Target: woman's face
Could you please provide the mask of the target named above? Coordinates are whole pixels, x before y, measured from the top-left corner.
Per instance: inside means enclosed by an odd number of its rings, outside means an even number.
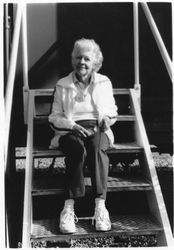
[[[73,60],[73,65],[75,72],[80,76],[78,77],[88,78],[92,74],[94,67],[94,62],[95,60],[93,50],[89,48],[79,48],[76,52],[74,57]]]

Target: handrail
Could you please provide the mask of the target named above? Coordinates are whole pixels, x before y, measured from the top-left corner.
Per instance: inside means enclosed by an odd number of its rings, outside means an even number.
[[[134,71],[135,79],[134,88],[139,90],[140,89],[139,76],[139,33],[138,16],[138,4],[139,3],[135,2],[133,4],[133,16],[134,20],[133,25],[134,23]]]
[[[15,75],[17,60],[17,56],[19,41],[20,31],[20,27],[22,15],[22,8],[23,8],[21,4],[18,4],[17,9],[15,24],[14,29],[14,33],[13,37],[11,54],[10,58],[9,69],[8,74],[6,91],[5,102],[5,169],[6,167],[7,158],[8,150],[9,136],[10,130],[10,125],[11,117],[12,105],[13,95],[14,85]]]
[[[149,9],[148,5],[145,3],[141,3],[141,5],[143,9],[148,22],[152,32],[157,44],[162,57],[171,80],[173,88],[172,87],[173,97],[174,95],[174,14],[174,4],[172,3],[172,42],[173,46],[172,47],[172,52],[173,56],[172,60],[170,58],[165,46],[162,38],[157,27]],[[174,115],[173,117],[173,132],[174,130]],[[174,99],[173,101],[173,111],[174,109]],[[173,141],[174,139],[174,132],[173,134]],[[173,62],[171,61],[173,60]]]
[[[23,76],[24,84],[24,88],[28,90],[29,89],[28,78],[28,50],[27,33],[27,11],[26,7],[27,7],[25,3],[24,3],[23,7],[22,20],[22,50],[23,54],[22,52],[23,58]]]
[[[0,242],[0,246],[3,250],[4,249],[8,247],[7,236],[9,235],[5,233],[8,231],[6,229],[6,220],[5,201],[5,180],[3,164],[4,162],[4,149],[2,143],[0,143],[0,157],[1,161],[0,176],[0,181],[1,185],[0,194],[1,199],[0,208],[1,213],[0,220],[1,229],[0,236],[1,241]],[[1,66],[0,73],[0,83],[1,81],[0,90],[0,107],[1,112],[0,121],[0,138],[3,138],[4,134],[4,130],[3,132],[4,126],[4,118],[3,99],[3,85],[4,79],[3,70]],[[0,17],[3,17],[3,9],[1,5],[0,8]],[[0,54],[3,55],[3,46],[0,46]],[[3,30],[3,22],[0,22],[0,30]]]
[[[165,46],[162,38],[156,25],[151,13],[147,4],[143,2],[143,4],[141,1],[141,5],[143,9],[148,22],[152,32],[157,44],[159,49],[167,70],[169,75],[172,82],[173,83],[174,83],[173,74],[174,76],[173,69],[173,64],[170,58]]]
[[[7,72],[5,72],[7,76],[8,67],[9,63],[9,54],[10,56],[9,43],[10,39],[9,32],[10,28],[8,16],[8,3],[6,3],[4,7],[4,16],[5,32],[5,38],[6,42],[5,47],[5,70]]]

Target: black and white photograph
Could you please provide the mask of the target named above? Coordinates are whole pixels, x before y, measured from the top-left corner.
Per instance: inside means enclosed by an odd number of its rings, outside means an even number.
[[[174,85],[174,1],[30,1],[25,1],[4,1],[0,2],[1,30],[1,46],[0,51],[2,55],[0,99],[1,112],[0,123],[0,154],[2,165],[0,174],[1,190],[1,248],[139,248],[171,248],[174,244],[174,201],[173,197],[174,183],[173,175]]]

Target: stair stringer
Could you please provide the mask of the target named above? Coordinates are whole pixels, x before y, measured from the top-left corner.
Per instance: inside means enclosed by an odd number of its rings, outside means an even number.
[[[22,246],[23,248],[27,248],[31,247],[30,237],[31,231],[32,211],[32,198],[31,194],[32,182],[33,162],[33,126],[34,106],[34,100],[35,94],[34,96],[35,91],[34,90],[30,90],[28,95],[29,99],[28,109],[27,132],[27,142],[26,161],[25,170],[24,199],[23,221],[22,234]]]
[[[135,136],[137,141],[139,145],[143,147],[144,151],[143,161],[141,165],[142,165],[144,172],[150,180],[152,183],[153,188],[152,191],[148,191],[147,193],[147,197],[149,205],[150,210],[152,214],[157,220],[161,225],[164,231],[157,236],[158,245],[161,246],[174,246],[174,242],[170,225],[162,193],[158,179],[152,154],[149,143],[144,124],[140,110],[139,102],[138,101],[138,97],[135,90],[134,89],[130,89],[130,96],[132,105],[133,113],[135,113],[136,120],[135,125]]]

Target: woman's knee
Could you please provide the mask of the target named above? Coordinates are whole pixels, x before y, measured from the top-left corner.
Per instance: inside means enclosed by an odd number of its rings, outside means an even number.
[[[84,156],[82,157],[86,156],[86,151],[83,141],[79,138],[73,135],[67,135],[60,138],[60,148],[66,153],[75,155],[80,156]]]
[[[96,151],[96,150],[99,151],[106,151],[108,149],[109,145],[109,141],[106,134],[104,133],[96,133],[93,137],[91,141],[90,142],[90,146],[89,144],[90,149]]]

